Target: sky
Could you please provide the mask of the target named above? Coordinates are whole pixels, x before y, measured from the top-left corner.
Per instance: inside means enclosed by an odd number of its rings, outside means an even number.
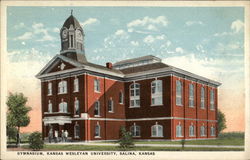
[[[159,57],[165,63],[217,81],[223,84],[219,88],[219,102],[218,107],[226,115],[227,123],[227,129],[224,131],[244,131],[244,39],[244,7],[38,7],[16,7],[12,6],[7,8],[7,43],[8,73],[7,78],[8,82],[7,86],[8,92],[23,92],[28,98],[28,105],[34,109],[30,112],[31,122],[29,126],[22,129],[23,132],[31,132],[37,130],[41,130],[41,100],[40,81],[34,77],[55,55],[60,53],[60,37],[59,32],[64,22],[70,15],[71,9],[73,9],[73,14],[80,23],[83,28],[85,35],[84,41],[86,57],[90,62],[103,65],[107,62],[115,63],[116,61],[148,55],[153,55]]]

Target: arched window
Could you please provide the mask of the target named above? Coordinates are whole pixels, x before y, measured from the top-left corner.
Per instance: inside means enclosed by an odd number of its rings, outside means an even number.
[[[114,112],[114,103],[111,97],[108,101],[108,112]]]
[[[100,102],[98,101],[97,100],[94,104],[94,116],[100,116]]]
[[[60,94],[67,93],[67,81],[61,81],[60,83],[59,81],[58,88],[58,93]]]
[[[210,130],[210,134],[211,136],[215,136],[215,127],[213,126],[211,126]]]
[[[99,121],[95,127],[95,138],[97,138],[101,137],[100,134],[100,128]]]
[[[189,107],[194,107],[194,85],[193,84],[189,84]]]
[[[214,90],[210,90],[210,109],[213,110],[214,110]]]
[[[151,133],[152,137],[163,137],[163,126],[162,125],[158,125],[156,121],[156,124],[151,127]]]
[[[130,86],[130,107],[140,107],[140,84],[136,83],[132,83]]]
[[[94,91],[96,92],[100,92],[100,80],[99,79],[95,79],[94,82]]]
[[[119,103],[121,104],[125,103],[123,102],[124,100],[124,96],[122,91],[120,91],[119,94]]]
[[[177,105],[181,106],[182,104],[182,85],[181,81],[177,80],[176,83],[176,105]]]
[[[79,82],[78,78],[75,78],[74,81],[74,92],[78,92],[79,90]]]
[[[48,95],[52,95],[52,83],[50,81],[48,84]]]
[[[68,112],[67,107],[67,103],[63,101],[65,100],[62,99],[60,104],[59,105],[59,112],[66,113]]]
[[[140,135],[140,126],[139,126],[134,123],[134,125],[130,127],[130,130],[133,137],[139,137]]]
[[[75,100],[74,105],[75,111],[75,115],[79,115],[79,101],[76,97]]]
[[[205,107],[205,91],[204,87],[201,87],[201,100],[200,98],[201,104],[201,109],[204,109]]]
[[[195,128],[193,124],[192,123],[189,127],[189,137],[191,137],[195,136]]]
[[[200,136],[206,136],[206,133],[204,123],[200,128]]]
[[[80,136],[80,130],[79,123],[78,125],[76,121],[76,124],[74,126],[74,138],[79,138]]]
[[[182,137],[182,127],[180,123],[176,126],[176,137]]]
[[[151,104],[154,105],[162,105],[162,80],[156,80],[152,82],[151,85]]]
[[[48,107],[48,112],[51,113],[52,113],[52,105],[51,100],[49,100]]]

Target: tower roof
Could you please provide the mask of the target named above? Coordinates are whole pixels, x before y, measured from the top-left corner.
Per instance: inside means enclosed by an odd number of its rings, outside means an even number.
[[[65,22],[64,21],[63,27],[65,27],[69,29],[71,24],[72,24],[74,28],[81,28],[82,29],[81,25],[80,24],[76,18],[72,15],[70,15]]]

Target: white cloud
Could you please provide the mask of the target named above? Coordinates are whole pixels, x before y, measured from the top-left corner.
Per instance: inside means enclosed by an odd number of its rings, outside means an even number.
[[[156,18],[150,18],[146,16],[147,17],[142,18],[144,19],[139,19],[132,21],[126,25],[128,26],[127,27],[143,26],[147,25],[148,24],[159,24],[165,26],[168,24],[168,21],[165,16],[159,16]]]
[[[159,35],[161,36],[156,36],[156,39],[161,40],[165,39],[166,36],[164,35]]]
[[[197,52],[198,51],[202,52],[200,53],[205,53],[204,47],[203,46],[199,44],[200,45],[196,45]]]
[[[237,33],[243,30],[244,26],[244,23],[240,20],[237,20],[233,21],[231,25],[231,29],[236,33]]]
[[[25,27],[25,24],[22,22],[14,26],[15,29],[19,29]]]
[[[14,39],[15,40],[24,40],[31,39],[33,35],[32,32],[25,32],[24,34]]]
[[[187,26],[198,25],[203,25],[205,24],[201,21],[188,21],[184,24]]]
[[[117,30],[115,33],[115,35],[124,35],[125,33],[125,31],[123,30]]]
[[[26,45],[26,43],[24,41],[20,44],[25,45]]]
[[[157,31],[158,30],[154,25],[150,24],[149,24],[147,28],[149,30],[153,31]]]
[[[184,53],[184,50],[180,47],[178,47],[174,50],[178,53]]]
[[[88,25],[94,24],[95,23],[99,23],[99,20],[95,18],[90,18],[85,21],[81,23],[80,24],[84,27]]]
[[[60,31],[60,29],[56,27],[55,27],[51,30],[54,32],[59,33]]]
[[[139,42],[137,41],[131,41],[130,43],[134,46],[138,46],[139,44]]]
[[[152,43],[156,40],[155,39],[152,35],[150,35],[146,36],[143,40],[143,42],[147,43],[148,44]]]

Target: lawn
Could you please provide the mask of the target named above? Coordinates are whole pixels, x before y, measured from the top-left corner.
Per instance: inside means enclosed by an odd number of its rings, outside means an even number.
[[[122,149],[117,146],[101,146],[83,145],[44,145],[44,149],[41,150],[44,151],[52,151],[50,150],[57,151],[123,151]],[[192,147],[184,148],[184,150],[180,147],[140,147],[136,146],[127,150],[127,151],[244,151],[244,149],[242,148],[199,148],[201,147],[197,148]],[[23,146],[23,148],[28,149],[28,146]]]

